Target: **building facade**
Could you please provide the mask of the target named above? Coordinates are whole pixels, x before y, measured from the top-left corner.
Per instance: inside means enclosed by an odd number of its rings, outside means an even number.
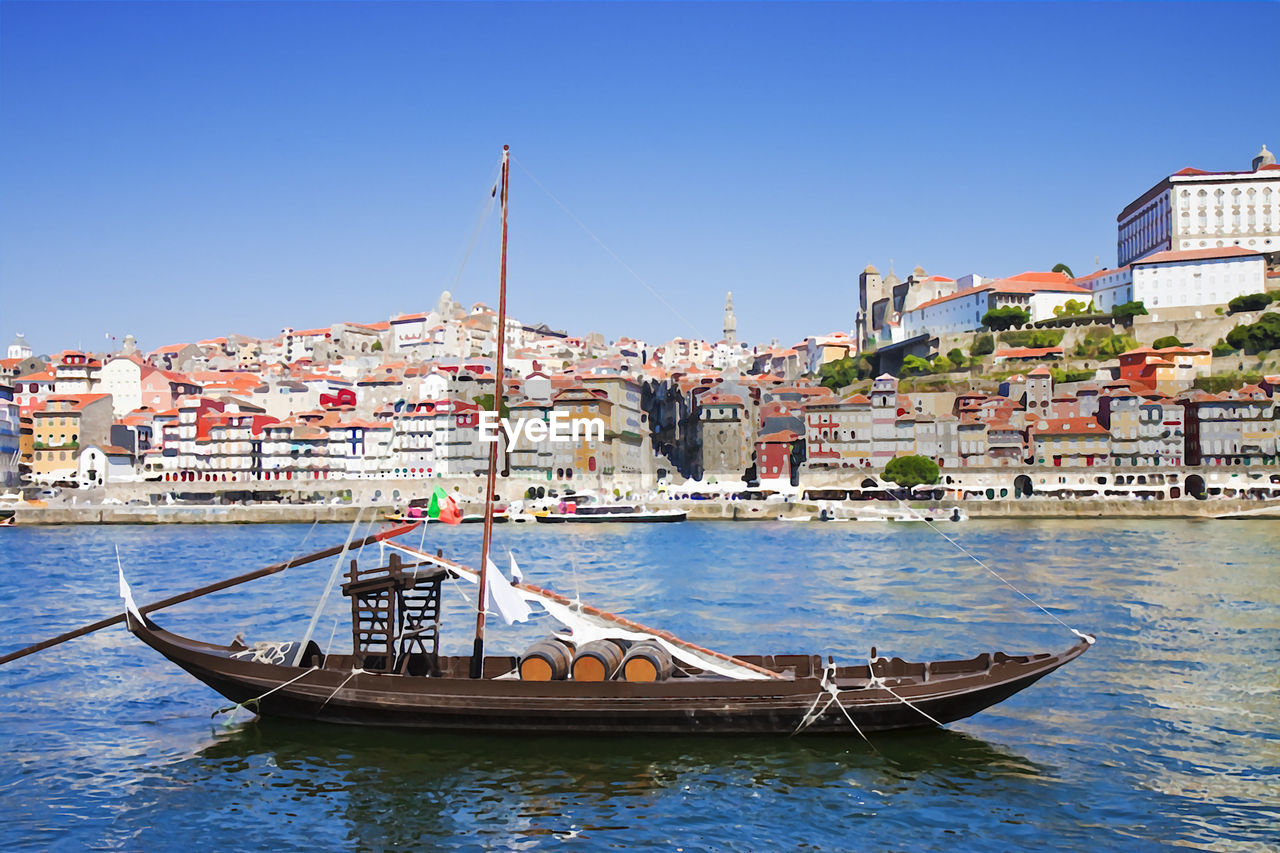
[[[1117,245],[1118,267],[1158,252],[1237,246],[1262,252],[1280,251],[1280,168],[1265,144],[1253,161],[1252,170],[1239,172],[1209,172],[1188,168],[1167,177],[1124,208],[1117,218]]]

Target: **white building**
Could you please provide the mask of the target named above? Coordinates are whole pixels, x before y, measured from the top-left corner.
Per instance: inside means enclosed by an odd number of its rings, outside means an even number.
[[[1088,290],[1074,283],[1063,273],[1026,272],[1007,278],[990,281],[924,303],[902,315],[901,326],[901,339],[906,340],[922,334],[939,335],[967,333],[982,328],[982,317],[990,310],[1006,307],[1015,307],[1027,311],[1032,322],[1054,317],[1054,310],[1071,300],[1087,304],[1091,295]]]
[[[12,359],[23,359],[30,358],[34,352],[26,340],[22,333],[18,333],[8,348],[7,353],[7,358]]]
[[[1163,252],[1148,256],[1132,265],[1132,300],[1143,302],[1147,309],[1189,306],[1219,305],[1241,295],[1262,292],[1265,288],[1266,264],[1263,254],[1236,247]]]
[[[1280,251],[1280,166],[1264,144],[1248,172],[1208,172],[1188,167],[1166,178],[1124,208],[1117,218],[1118,228],[1117,246],[1118,266],[1124,266],[1151,253],[1237,246],[1263,252]]]
[[[1116,306],[1133,300],[1132,290],[1133,274],[1131,266],[1125,266],[1118,269],[1105,269],[1077,279],[1072,282],[1092,292],[1091,299],[1098,313],[1111,313]]]

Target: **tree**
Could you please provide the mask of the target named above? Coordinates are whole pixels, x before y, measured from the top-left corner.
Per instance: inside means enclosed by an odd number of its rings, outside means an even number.
[[[855,357],[850,356],[822,365],[819,370],[820,384],[833,390],[838,390],[852,384],[859,379],[866,379],[874,374],[874,365],[869,352]]]
[[[970,350],[970,355],[976,358],[993,353],[995,347],[995,343],[993,335],[986,333],[976,336]]]
[[[990,330],[999,331],[1005,330],[1017,325],[1025,325],[1030,319],[1030,315],[1027,311],[1013,306],[1006,307],[989,310],[982,318],[982,325]]]
[[[372,352],[379,352],[383,350],[383,347],[381,341],[374,341],[370,348]]]
[[[1074,279],[1075,277],[1070,267],[1063,263],[1058,263],[1053,267],[1051,271],[1056,273],[1057,272],[1065,273],[1068,277]]]
[[[937,374],[949,372],[954,369],[955,365],[948,357],[940,355],[932,361],[932,372]]]
[[[473,398],[473,402],[479,405],[482,410],[490,411],[492,410],[494,398],[492,394],[483,394]],[[500,418],[509,418],[510,411],[504,396],[500,412]]]
[[[1221,339],[1214,344],[1211,351],[1214,357],[1223,357],[1231,355],[1236,352],[1235,348]]]
[[[1176,336],[1169,335],[1159,338],[1154,341],[1152,345],[1154,349],[1161,349],[1169,347],[1182,347],[1187,345],[1179,340]]]
[[[1131,325],[1133,317],[1139,315],[1147,315],[1147,311],[1142,301],[1132,301],[1115,306],[1112,312],[1112,316],[1117,320],[1127,325]]]
[[[1234,349],[1242,349],[1248,355],[1254,355],[1258,353],[1280,348],[1280,314],[1266,312],[1255,324],[1237,326],[1228,333],[1225,340]]]
[[[1228,302],[1228,313],[1238,313],[1244,311],[1256,311],[1264,309],[1275,299],[1275,295],[1270,293],[1255,293],[1235,297]]]
[[[884,471],[884,479],[888,480],[906,488],[911,488],[917,485],[926,484],[931,485],[937,483],[940,477],[940,470],[937,464],[932,460],[923,456],[914,455],[897,457],[890,461]]]
[[[929,361],[914,355],[906,355],[903,360],[901,370],[901,375],[906,376],[927,374],[932,372],[932,366]]]
[[[962,351],[957,347],[951,349],[947,354],[948,360],[956,367],[963,367],[966,361],[966,359]]]
[[[1053,311],[1055,316],[1064,317],[1071,317],[1083,315],[1088,310],[1088,306],[1084,303],[1074,299],[1068,299],[1063,305],[1055,307]]]

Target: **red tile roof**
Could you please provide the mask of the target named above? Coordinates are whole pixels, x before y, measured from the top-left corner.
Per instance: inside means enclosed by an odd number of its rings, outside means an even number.
[[[1037,435],[1107,435],[1107,431],[1093,417],[1080,417],[1078,418],[1070,418],[1039,420],[1030,425],[1030,429]]]
[[[1166,263],[1176,263],[1197,260],[1223,258],[1253,256],[1262,257],[1261,253],[1238,246],[1229,246],[1217,248],[1208,248],[1178,251],[1163,251],[1133,261],[1132,266]]]

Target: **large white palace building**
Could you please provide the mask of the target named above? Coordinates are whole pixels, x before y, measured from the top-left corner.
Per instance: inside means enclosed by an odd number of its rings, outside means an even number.
[[[1211,172],[1186,168],[1166,178],[1124,208],[1118,217],[1117,255],[1119,268],[1156,252],[1193,250],[1236,246],[1264,253],[1280,251],[1280,168],[1273,154],[1264,145],[1247,172]]]

